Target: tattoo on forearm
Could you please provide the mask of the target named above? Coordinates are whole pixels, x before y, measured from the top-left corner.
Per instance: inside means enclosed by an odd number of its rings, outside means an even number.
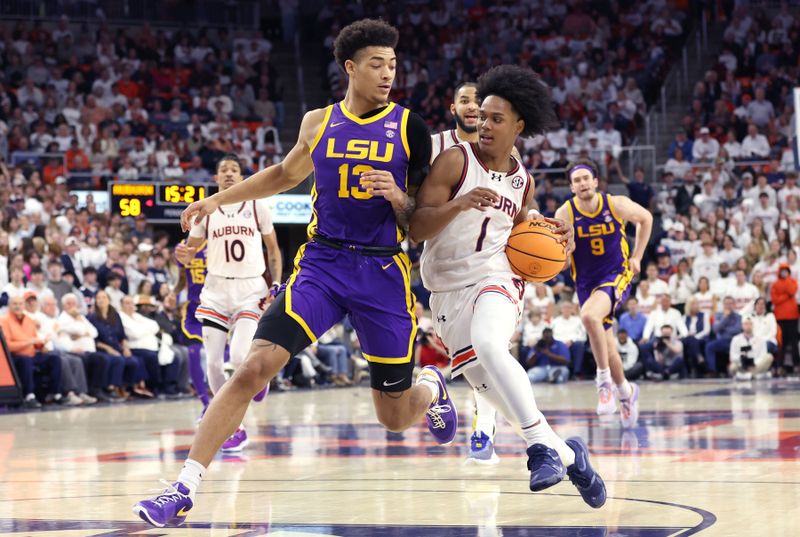
[[[406,203],[400,208],[395,208],[394,210],[398,224],[402,229],[407,230],[410,222],[410,219],[416,207],[416,199],[410,196],[406,196]]]

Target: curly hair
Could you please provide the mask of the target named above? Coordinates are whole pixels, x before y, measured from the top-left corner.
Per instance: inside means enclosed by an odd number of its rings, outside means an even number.
[[[549,90],[533,70],[513,65],[501,65],[492,68],[479,78],[477,93],[481,101],[492,94],[510,102],[514,111],[524,120],[524,127],[520,136],[527,137],[542,133],[558,124]]]
[[[345,70],[345,61],[353,59],[359,50],[370,46],[395,48],[398,42],[399,34],[397,29],[384,21],[377,19],[363,19],[345,26],[339,33],[334,42],[334,55],[336,62],[342,70]]]

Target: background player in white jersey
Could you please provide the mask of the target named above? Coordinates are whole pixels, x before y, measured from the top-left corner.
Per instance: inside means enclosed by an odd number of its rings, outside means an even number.
[[[230,331],[230,361],[237,368],[245,359],[266,303],[269,290],[264,278],[266,269],[262,244],[266,245],[271,276],[274,282],[280,282],[282,269],[282,258],[269,210],[264,199],[221,207],[190,230],[186,243],[176,246],[176,259],[188,265],[206,240],[207,274],[195,315],[203,324],[203,339],[208,362],[208,379],[213,392],[218,393],[225,381],[223,358]],[[243,181],[242,169],[236,155],[227,155],[218,162],[216,180],[221,192]],[[247,444],[245,427],[241,426],[222,446],[223,451],[239,451]],[[263,398],[263,394],[258,394],[257,399]]]
[[[548,90],[532,70],[507,65],[493,68],[481,77],[478,84],[478,93],[482,99],[478,145],[463,143],[442,153],[436,160],[418,195],[418,207],[410,222],[410,234],[416,241],[428,240],[422,258],[421,272],[424,285],[432,291],[431,304],[436,330],[451,354],[454,375],[463,374],[474,390],[484,395],[515,426],[526,441],[531,490],[540,491],[556,484],[568,474],[588,505],[602,507],[606,497],[604,482],[589,464],[587,448],[578,437],[564,441],[555,434],[536,405],[531,385],[523,368],[509,351],[510,341],[519,319],[525,284],[512,271],[504,250],[513,226],[526,220],[534,191],[532,179],[511,152],[518,135],[528,136],[542,132],[554,122],[555,118]],[[562,220],[558,225],[568,249],[572,249],[571,227]]]
[[[456,128],[436,133],[431,135],[432,147],[431,164],[440,153],[463,142],[467,142],[475,144],[479,142],[479,137],[477,128],[480,110],[480,101],[478,97],[476,83],[467,81],[457,86],[454,92],[454,101],[449,108],[456,121]],[[468,461],[480,464],[495,464],[499,462],[499,458],[496,454],[494,448],[494,437],[496,430],[496,410],[487,399],[478,392],[473,392],[475,403],[474,414],[472,426],[473,430],[470,440],[470,449],[468,455]],[[511,154],[519,159],[520,155],[514,146]],[[532,209],[538,209],[535,200]]]
[[[464,82],[456,87],[454,94],[454,101],[449,108],[456,121],[456,128],[432,134],[431,139],[432,144],[431,163],[435,160],[438,155],[445,150],[465,141],[478,143],[477,124],[479,115],[480,103],[477,96],[477,84],[473,82]]]

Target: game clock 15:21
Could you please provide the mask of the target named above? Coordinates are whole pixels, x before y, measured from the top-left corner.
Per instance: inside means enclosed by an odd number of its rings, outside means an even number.
[[[136,217],[142,215],[154,223],[170,223],[178,221],[184,208],[193,202],[202,199],[216,193],[218,189],[217,185],[211,183],[197,184],[165,183],[161,182],[134,182],[129,183],[109,183],[109,195],[112,213],[124,217]]]

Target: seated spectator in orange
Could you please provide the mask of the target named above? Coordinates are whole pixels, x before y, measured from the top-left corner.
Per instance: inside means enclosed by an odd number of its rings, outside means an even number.
[[[66,166],[69,171],[80,171],[89,170],[91,167],[91,163],[89,158],[83,150],[79,146],[78,140],[73,138],[70,148],[65,152]]]

